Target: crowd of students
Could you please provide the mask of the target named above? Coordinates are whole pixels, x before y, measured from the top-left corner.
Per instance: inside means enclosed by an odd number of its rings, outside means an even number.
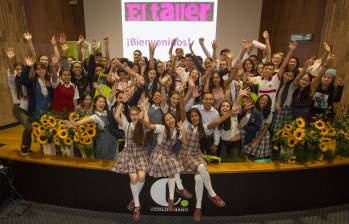
[[[77,42],[78,50],[78,59],[66,54],[68,48],[65,35],[53,36],[51,42],[54,52],[51,59],[45,55],[39,56],[37,61],[30,33],[25,33],[24,38],[28,41],[31,51],[30,56],[26,57],[23,64],[15,62],[15,51],[10,46],[6,52],[9,59],[8,81],[13,101],[13,113],[25,128],[22,136],[21,153],[28,154],[31,146],[31,122],[37,120],[42,113],[51,112],[57,117],[68,120],[68,113],[75,111],[88,116],[79,121],[67,121],[67,127],[72,127],[91,122],[96,123],[101,132],[95,141],[97,159],[116,160],[113,171],[130,175],[130,186],[133,198],[128,207],[133,213],[133,220],[138,221],[140,217],[140,208],[139,195],[144,184],[146,174],[156,177],[168,177],[169,194],[168,211],[175,211],[174,194],[177,185],[177,192],[187,199],[193,196],[182,186],[180,173],[193,173],[195,178],[196,209],[194,215],[196,221],[200,220],[203,185],[207,190],[211,201],[221,208],[226,203],[214,192],[203,154],[217,155],[225,159],[241,159],[254,160],[272,157],[272,133],[288,122],[300,117],[308,122],[316,114],[324,114],[330,120],[334,115],[333,103],[340,102],[344,85],[342,79],[336,76],[336,70],[332,66],[334,57],[328,44],[323,44],[324,52],[320,59],[310,58],[301,66],[298,58],[293,55],[297,46],[297,42],[290,42],[288,51],[285,55],[281,52],[272,54],[270,45],[268,32],[264,31],[265,44],[254,41],[243,40],[239,54],[233,58],[230,49],[221,50],[218,57],[218,44],[214,41],[212,45],[212,53],[207,49],[203,37],[198,40],[206,56],[205,60],[196,55],[192,48],[194,41],[189,46],[190,53],[183,53],[188,49],[177,48],[173,51],[177,38],[173,39],[169,52],[169,60],[163,61],[156,59],[156,44],[150,44],[148,58],[139,50],[134,51],[133,58],[110,58],[108,37],[104,39],[105,56],[100,52],[96,40],[91,41],[92,52],[89,56],[83,47],[85,39],[81,34]],[[254,48],[262,49],[263,58],[250,54]],[[117,138],[125,139],[124,149],[119,153]]]

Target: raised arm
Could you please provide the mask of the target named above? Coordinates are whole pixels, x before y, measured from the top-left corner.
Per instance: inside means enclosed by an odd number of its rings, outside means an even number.
[[[167,96],[165,84],[167,82],[169,77],[167,76],[163,77],[160,81],[161,87],[161,107],[164,108],[166,107],[167,103]]]
[[[15,53],[14,48],[10,47],[6,49],[6,54],[8,58],[8,65],[10,74],[14,74],[15,73],[14,70],[15,57]]]
[[[106,38],[105,36],[103,40],[104,42],[105,53],[106,57],[107,63],[109,63],[111,57],[110,57],[109,42],[109,38],[107,35]]]
[[[216,40],[213,40],[212,45],[213,52],[212,55],[213,60],[217,60],[217,53],[218,45]]]
[[[311,84],[312,94],[313,95],[318,87],[320,85],[322,76],[325,74],[326,69],[327,69],[329,64],[334,60],[335,56],[334,54],[330,54],[325,61],[321,62],[319,74],[314,78]]]
[[[199,43],[203,51],[207,58],[208,58],[212,57],[208,50],[207,49],[204,44],[204,38],[202,37],[199,38]]]
[[[189,48],[192,55],[196,55],[195,54],[192,48],[194,43],[194,39],[190,44],[189,42]]]
[[[154,60],[155,50],[157,45],[152,43],[149,43],[149,66],[150,68],[154,68],[155,66],[155,58]]]
[[[122,116],[122,111],[124,107],[124,104],[122,103],[121,102],[118,106],[114,115],[115,120],[116,120],[119,125],[119,126],[123,126],[123,120],[121,116]]]
[[[178,39],[179,38],[175,38],[173,39],[172,39],[170,48],[169,49],[169,53],[168,51],[169,55],[169,57],[170,59],[173,55],[173,50],[174,46],[176,43]]]
[[[34,48],[32,40],[32,36],[31,33],[27,32],[26,31],[23,35],[23,36],[27,41],[30,49],[31,55],[32,58],[36,59],[36,52]]]
[[[208,129],[212,129],[215,128],[222,123],[227,119],[231,117],[232,115],[232,109],[230,112],[222,116],[221,116],[217,119],[209,123],[207,126]]]
[[[77,46],[77,53],[78,57],[77,60],[82,61],[85,59],[82,54],[82,49],[83,49],[82,45],[84,44],[85,39],[83,35],[81,34],[80,33],[78,41],[76,42]]]
[[[314,56],[310,58],[305,61],[303,68],[301,71],[296,77],[293,82],[295,86],[298,86],[299,81],[303,75],[311,65],[313,65],[315,60],[315,56]]]
[[[57,44],[56,36],[54,34],[51,38],[50,43],[51,43],[53,47],[54,55],[58,58],[60,58],[60,54]]]
[[[239,68],[238,67],[240,63],[238,63],[238,64],[230,68],[230,73],[228,77],[224,82],[225,89],[226,88],[228,88],[232,81],[235,80],[239,71]]]
[[[263,33],[263,37],[265,40],[266,49],[265,50],[267,62],[270,62],[271,60],[271,47],[270,42],[269,35],[268,31],[264,31]]]
[[[292,56],[297,46],[297,42],[293,41],[292,40],[289,44],[289,50],[280,67],[278,72],[278,76],[281,81],[283,79],[281,79],[283,74],[285,70],[288,65],[288,63]]]

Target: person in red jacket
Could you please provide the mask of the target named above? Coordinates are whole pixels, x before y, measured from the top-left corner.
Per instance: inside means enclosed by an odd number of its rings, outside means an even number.
[[[55,90],[54,91],[52,107],[52,112],[58,117],[63,119],[67,119],[69,113],[74,111],[76,106],[77,106],[77,101],[79,98],[79,93],[77,88],[71,81],[71,74],[69,69],[62,68],[59,72],[59,79],[52,77],[52,86],[53,86]]]

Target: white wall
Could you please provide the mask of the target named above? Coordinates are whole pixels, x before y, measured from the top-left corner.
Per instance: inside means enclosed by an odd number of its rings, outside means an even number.
[[[262,6],[262,0],[218,0],[217,29],[217,38],[219,49],[228,48],[233,50],[234,56],[238,53],[240,48],[242,39],[258,39]],[[87,38],[88,40],[93,39],[102,40],[105,35],[110,36],[110,46],[111,56],[122,56],[122,34],[121,11],[121,5],[120,0],[84,0],[84,5],[85,25]],[[210,43],[206,43],[207,46]]]

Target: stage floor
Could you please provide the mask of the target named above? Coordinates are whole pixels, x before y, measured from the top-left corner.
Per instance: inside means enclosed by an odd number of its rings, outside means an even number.
[[[40,153],[40,146],[36,143],[33,144],[32,148],[34,152],[26,156],[21,156],[19,149],[23,128],[20,126],[16,126],[11,128],[5,129],[0,131],[0,144],[4,144],[0,148],[0,158],[5,159],[25,162],[29,162],[48,165],[64,166],[67,167],[92,169],[101,170],[110,170],[113,164],[113,161],[94,160],[86,160],[79,158],[69,158],[58,156],[46,156]],[[349,164],[349,158],[337,158],[331,162],[323,161],[318,161],[313,163],[303,164],[285,164],[277,162],[270,162],[266,163],[252,162],[229,163],[209,164],[208,167],[210,173],[237,173],[260,172],[273,172],[297,170],[319,168],[344,165]]]

